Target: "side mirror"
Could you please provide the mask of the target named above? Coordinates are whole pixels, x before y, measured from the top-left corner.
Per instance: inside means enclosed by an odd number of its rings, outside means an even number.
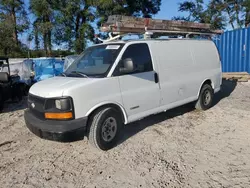
[[[9,74],[6,72],[0,72],[0,84],[1,82],[4,83],[8,83],[10,80]]]
[[[120,68],[120,73],[126,74],[131,73],[134,71],[134,64],[132,59],[131,58],[127,58],[123,60],[122,61],[123,66],[124,67]]]

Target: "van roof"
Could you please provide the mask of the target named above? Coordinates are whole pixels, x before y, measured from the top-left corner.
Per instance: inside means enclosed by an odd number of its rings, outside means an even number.
[[[113,41],[102,43],[91,45],[94,46],[104,45],[121,44],[133,43],[140,42],[147,42],[151,43],[149,42],[160,41],[191,41],[208,42],[212,42],[212,40],[206,39],[200,39],[184,38],[169,38],[167,39],[139,39],[123,40],[119,40]]]
[[[168,41],[172,40],[187,41],[210,41],[212,40],[204,39],[200,39],[184,38],[169,38],[167,39],[135,39],[121,40],[113,41],[105,43],[100,43],[103,44],[115,44],[120,43],[118,44],[124,43],[124,44],[132,42],[140,42],[144,41],[145,42],[160,41]]]
[[[124,42],[139,41],[162,41],[177,40],[183,40],[188,41],[186,40],[191,41],[189,40],[194,41],[206,41],[209,39],[199,39],[185,38],[168,38],[164,39],[159,38],[155,39],[139,39],[133,40],[135,39],[129,40],[124,40]]]

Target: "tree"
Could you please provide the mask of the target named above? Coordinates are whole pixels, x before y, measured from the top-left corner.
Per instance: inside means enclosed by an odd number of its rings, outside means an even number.
[[[185,1],[179,4],[179,11],[182,12],[187,12],[188,14],[188,16],[184,17],[173,17],[174,20],[179,20],[196,22],[203,23],[210,23],[212,29],[224,29],[226,25],[225,18],[225,17],[222,12],[215,8],[213,7],[215,6],[213,1],[209,1],[211,2],[207,5],[205,5],[203,0],[197,0],[193,1]]]
[[[8,53],[8,52],[12,51],[15,47],[16,42],[14,40],[13,35],[13,31],[14,29],[12,23],[11,25],[11,20],[2,13],[0,13],[0,50],[1,48],[0,53],[6,56]]]
[[[0,46],[2,50],[2,52],[5,55],[22,47],[21,43],[18,38],[18,35],[22,33],[28,29],[29,23],[27,17],[27,13],[25,9],[23,0],[0,0]]]
[[[229,20],[229,22],[232,28],[235,29],[234,22],[235,20],[233,16],[233,11],[231,6],[229,6],[228,2],[227,2],[223,0],[212,0],[211,3],[211,8],[213,8],[219,11],[224,12],[227,16]]]
[[[106,21],[109,15],[116,14],[150,17],[154,14],[156,14],[160,9],[161,0],[121,0],[117,1],[109,0],[68,0],[56,1],[54,0],[54,9],[57,10],[56,18],[56,31],[55,35],[56,41],[54,41],[58,44],[66,43],[69,50],[70,49],[74,49],[78,53],[83,51],[89,41],[93,41],[94,37],[94,22],[96,21],[98,26],[105,21]],[[53,3],[53,0],[49,1]]]
[[[250,22],[250,0],[210,0],[209,4],[207,5],[204,4],[203,0],[196,0],[194,1],[186,1],[182,3],[179,4],[179,10],[183,12],[188,12],[189,16],[185,17],[185,19],[193,21],[203,22],[207,23],[211,23],[214,28],[222,29],[229,23],[233,29],[238,28],[246,27]],[[175,19],[181,19],[180,17],[174,18]]]
[[[95,0],[95,5],[97,10],[98,24],[99,25],[105,21],[106,21],[109,15],[115,15],[115,14],[131,16],[141,17],[145,17],[149,18],[156,14],[160,11],[161,1],[162,0],[122,0],[118,1],[108,0]]]
[[[29,25],[25,8],[24,2],[29,5],[29,9],[34,19],[33,23],[30,24],[33,29],[31,33],[28,33],[28,41],[34,40],[35,48],[40,54],[40,48],[44,49],[45,55],[48,56],[52,55],[52,45],[63,47],[69,50],[79,53],[83,51],[89,42],[93,41],[96,23],[100,24],[107,20],[108,16],[114,14],[118,14],[141,17],[150,17],[155,14],[160,10],[161,0],[28,0],[0,0],[0,52],[7,54],[12,51],[18,51],[17,47],[27,50],[25,46],[20,43],[18,36],[28,29]]]
[[[229,22],[232,28],[234,29],[236,28],[235,24],[237,24],[237,27],[242,27],[243,23],[243,20],[240,20],[240,12],[242,11],[243,5],[243,1],[241,0],[240,1],[236,0],[212,0],[213,8],[217,9],[219,11],[224,12],[227,16],[229,20]]]
[[[227,16],[229,20],[229,22],[233,29],[236,28],[241,28],[248,25],[250,21],[250,0],[212,0],[212,1],[215,6],[213,7],[217,9],[220,11],[224,12]]]
[[[93,7],[93,4],[91,4],[91,1],[77,0],[63,0],[59,2],[55,1],[54,0],[53,7],[56,12],[55,18],[56,22],[55,29],[55,43],[59,45],[60,44],[65,44],[69,50],[73,50],[79,53],[83,51],[87,45],[87,42],[93,40],[94,36],[94,30],[91,24],[94,22],[95,18]],[[53,2],[53,0],[50,1]]]
[[[42,35],[44,50],[45,50],[45,54],[46,56],[50,56],[51,55],[52,45],[52,40],[53,20],[53,10],[50,3],[46,0],[30,0],[30,9],[32,12],[36,17],[36,19],[34,23],[33,24],[35,38],[36,48],[38,48],[39,44],[38,39],[39,35]]]
[[[245,18],[245,24],[244,22],[245,26],[246,27],[250,26],[250,0],[245,0],[243,3],[244,14]]]

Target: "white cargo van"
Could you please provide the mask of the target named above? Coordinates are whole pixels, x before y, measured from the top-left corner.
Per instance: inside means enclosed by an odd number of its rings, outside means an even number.
[[[191,102],[196,102],[196,108],[203,110],[210,108],[212,104],[214,94],[219,91],[222,81],[222,77],[220,59],[216,46],[212,41],[206,40],[176,39],[170,39],[166,40],[152,40],[122,41],[106,43],[93,46],[89,48],[61,75],[57,77],[42,81],[32,86],[29,92],[28,103],[28,109],[25,113],[25,118],[27,126],[32,132],[42,138],[60,141],[70,141],[87,135],[90,142],[99,149],[106,150],[111,148],[115,145],[123,124],[127,124],[141,119],[152,114],[158,113]]]

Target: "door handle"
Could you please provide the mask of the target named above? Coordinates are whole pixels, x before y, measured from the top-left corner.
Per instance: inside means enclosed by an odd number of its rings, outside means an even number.
[[[155,71],[154,75],[155,83],[158,83],[159,81],[158,75]]]

